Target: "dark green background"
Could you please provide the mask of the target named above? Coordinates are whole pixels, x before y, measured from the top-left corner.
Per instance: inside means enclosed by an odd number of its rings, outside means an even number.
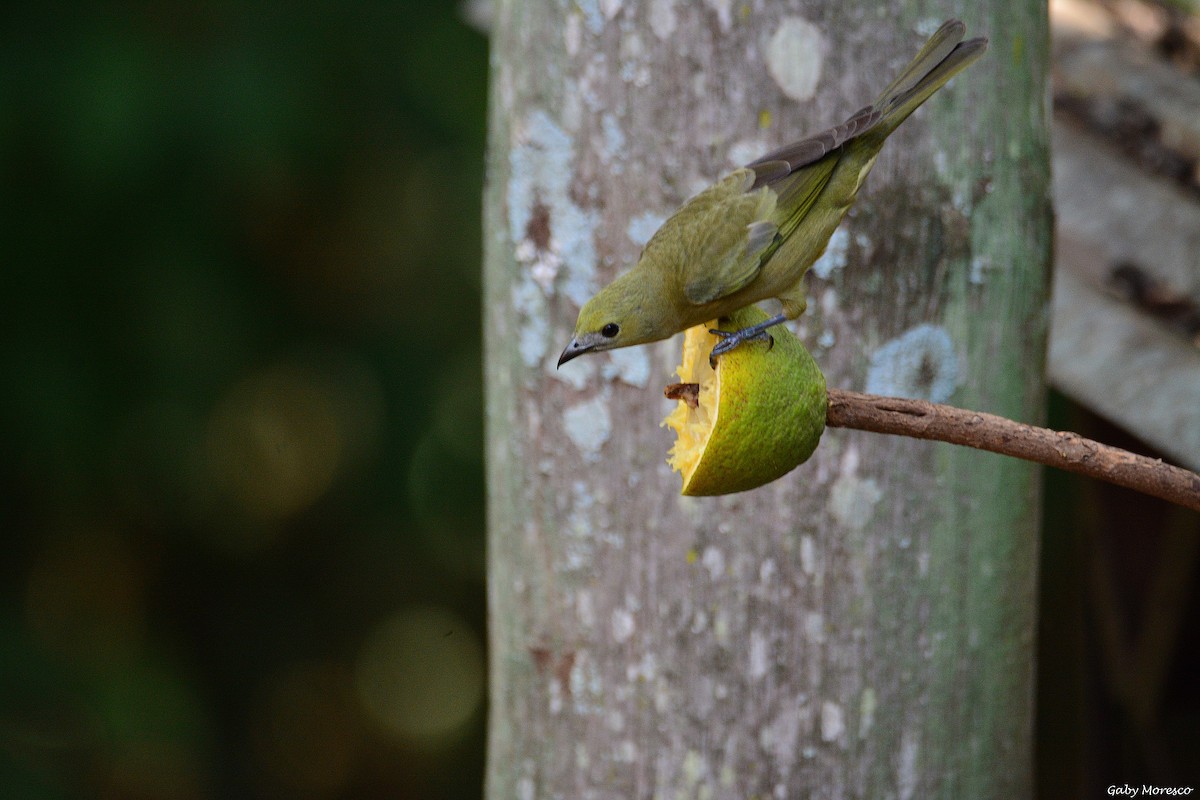
[[[487,69],[485,36],[463,23],[456,3],[43,3],[7,9],[0,24],[0,330],[0,527],[0,796],[7,798],[478,797],[482,778],[483,516],[480,365],[480,201]]]
[[[484,605],[479,278],[479,228],[487,64],[485,37],[464,23],[456,3],[391,1],[371,4],[28,4],[0,21],[0,543],[0,796],[19,798],[472,798],[481,794]],[[1156,609],[1146,606],[1167,565],[1196,556],[1172,531],[1197,531],[1197,517],[1058,475],[1048,488],[1040,684],[1040,781],[1046,796],[1099,795],[1110,783],[1197,779],[1197,598],[1189,595],[1178,618],[1153,727],[1140,732],[1115,701],[1096,630],[1116,613],[1133,640]],[[1051,422],[1110,440],[1124,435],[1057,398]],[[1096,552],[1114,554],[1107,584],[1123,605],[1098,607],[1093,597],[1106,580],[1089,571]]]

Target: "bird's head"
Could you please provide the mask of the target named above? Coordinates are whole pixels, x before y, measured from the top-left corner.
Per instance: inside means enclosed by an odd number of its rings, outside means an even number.
[[[663,309],[655,309],[653,292],[645,283],[644,276],[638,276],[636,270],[619,277],[589,300],[580,311],[572,339],[559,357],[558,366],[586,353],[595,353],[658,340],[670,336],[675,330],[662,331]]]

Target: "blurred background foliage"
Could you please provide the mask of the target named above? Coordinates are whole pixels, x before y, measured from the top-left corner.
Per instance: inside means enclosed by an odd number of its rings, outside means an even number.
[[[484,657],[479,275],[479,227],[487,65],[485,37],[463,22],[455,3],[392,0],[354,3],[37,3],[10,8],[0,26],[0,251],[3,264],[0,419],[0,796],[17,798],[478,797],[481,782]]]
[[[0,28],[0,375],[0,796],[19,798],[472,798],[481,794],[485,677],[479,273],[487,55],[485,38],[462,18],[479,4],[391,0],[349,4],[39,3],[9,9]],[[1043,796],[1099,795],[1111,782],[1196,779],[1200,594],[1193,591],[1197,516],[1070,476],[1048,476],[1039,681],[1039,783]],[[1054,394],[1050,423],[1144,452],[1147,447]]]

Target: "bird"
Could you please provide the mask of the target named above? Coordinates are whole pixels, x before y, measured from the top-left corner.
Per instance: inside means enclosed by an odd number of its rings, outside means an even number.
[[[821,254],[854,201],[887,138],[914,111],[957,74],[985,54],[989,42],[984,36],[965,40],[966,25],[955,18],[942,24],[905,68],[874,102],[851,115],[845,122],[776,150],[725,176],[687,201],[650,237],[634,266],[586,301],[579,313],[572,337],[558,360],[558,367],[582,355],[666,339],[680,331],[726,316],[741,308],[772,298],[779,300],[782,312],[756,325],[732,332],[712,331],[721,338],[712,351],[710,363],[747,340],[771,340],[768,328],[799,317],[807,305],[803,276]]]

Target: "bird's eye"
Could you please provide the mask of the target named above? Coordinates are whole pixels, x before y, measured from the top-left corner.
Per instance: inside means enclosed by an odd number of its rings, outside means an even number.
[[[618,335],[620,328],[616,323],[607,323],[601,330],[602,335],[607,338],[613,338]]]

